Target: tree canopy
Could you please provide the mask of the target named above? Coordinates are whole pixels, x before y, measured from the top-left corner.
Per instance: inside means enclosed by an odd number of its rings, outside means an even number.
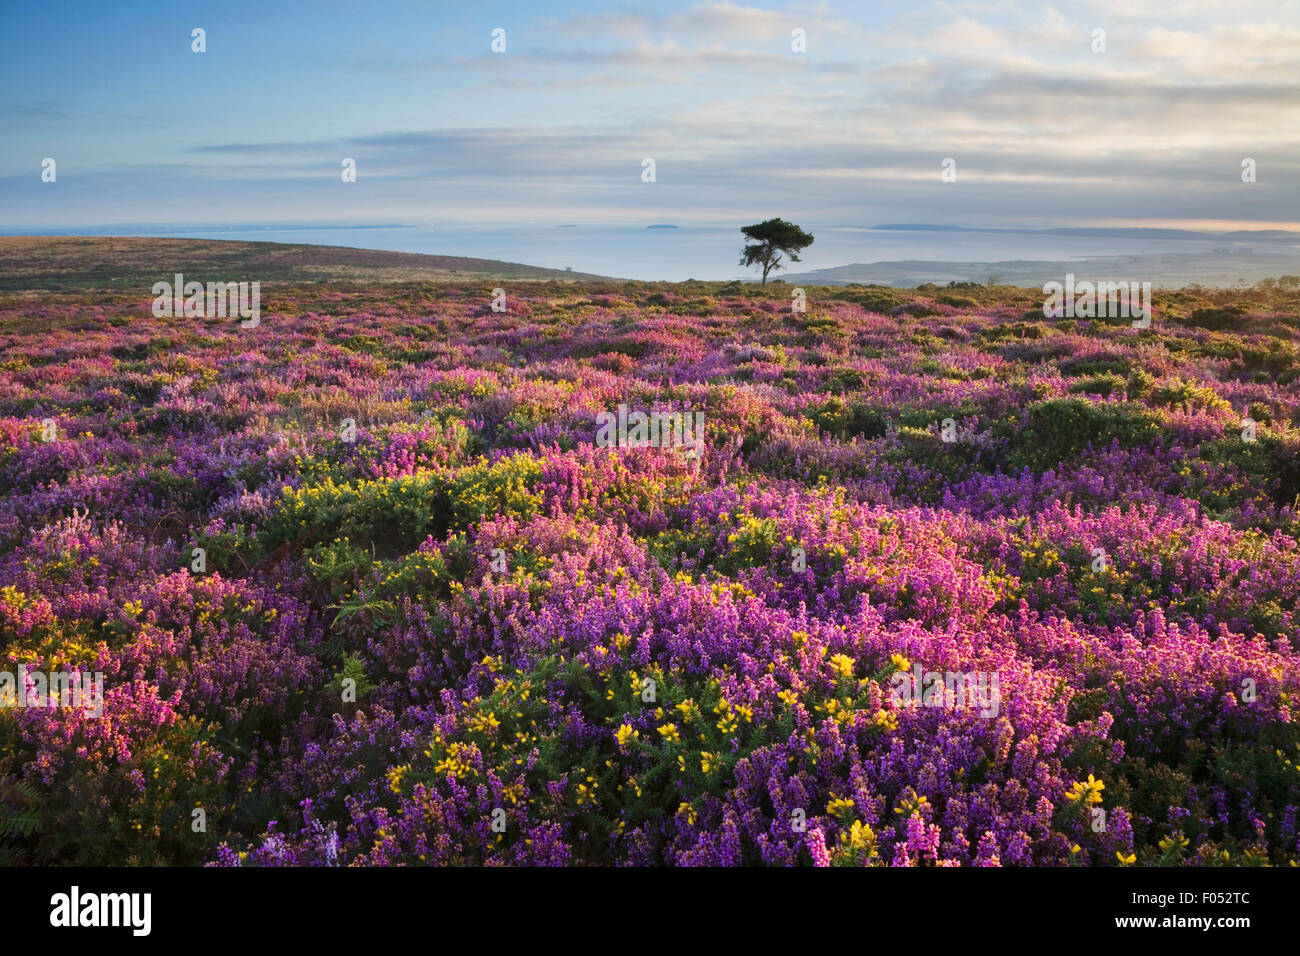
[[[782,253],[788,256],[791,262],[801,261],[798,252],[814,242],[814,237],[795,224],[779,218],[774,218],[763,222],[743,227],[741,231],[752,242],[742,247],[740,264],[746,266],[759,265],[762,269],[762,284],[766,284],[770,271],[782,268]]]

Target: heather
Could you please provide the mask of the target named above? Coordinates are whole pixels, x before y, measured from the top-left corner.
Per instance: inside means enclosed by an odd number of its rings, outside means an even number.
[[[66,708],[0,708],[0,861],[19,864],[320,865],[1295,865],[1300,855],[1299,621],[1300,293],[1289,280],[1236,289],[1157,291],[1150,329],[1122,320],[1044,319],[1038,290],[975,286],[809,288],[807,312],[793,311],[787,285],[507,282],[506,312],[492,310],[492,283],[265,284],[262,322],[152,317],[146,288],[0,293],[0,669],[104,673],[103,716]],[[599,446],[597,417],[618,407],[704,413],[704,448]],[[892,689],[915,670],[997,675],[999,707],[901,706]]]

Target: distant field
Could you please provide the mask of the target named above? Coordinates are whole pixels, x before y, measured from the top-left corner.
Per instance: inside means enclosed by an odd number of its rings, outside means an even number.
[[[0,237],[0,289],[111,288],[147,284],[180,271],[199,281],[319,282],[328,280],[380,283],[465,279],[488,276],[521,280],[599,278],[586,274],[490,260],[309,245],[215,240],[119,237]]]

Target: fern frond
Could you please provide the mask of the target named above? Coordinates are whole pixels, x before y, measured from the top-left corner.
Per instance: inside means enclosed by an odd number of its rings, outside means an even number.
[[[13,789],[27,801],[34,804],[41,802],[41,795],[37,789],[31,785],[25,782],[18,782],[13,785]]]
[[[26,862],[27,856],[25,852],[22,848],[15,845],[0,843],[0,868],[14,867]]]
[[[31,835],[40,825],[40,811],[35,808],[31,808],[4,816],[0,816],[0,838],[17,835],[26,837]]]

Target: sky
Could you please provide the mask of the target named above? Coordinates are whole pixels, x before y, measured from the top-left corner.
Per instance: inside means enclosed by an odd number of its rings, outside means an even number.
[[[128,223],[732,223],[781,216],[799,222],[862,226],[899,222],[1036,227],[1133,225],[1209,229],[1300,228],[1300,11],[1297,0],[1135,0],[748,4],[679,0],[648,3],[455,1],[58,3],[6,4],[0,50],[0,229],[34,231]],[[357,182],[340,181],[345,156],[356,160]],[[194,28],[206,30],[206,53],[191,50]],[[1242,183],[1242,161],[1255,160],[1256,182]],[[55,159],[55,182],[42,182],[42,161]],[[505,30],[505,53],[491,50],[494,29]],[[945,158],[955,159],[956,181],[941,180]],[[806,53],[792,49],[794,30],[805,32]],[[655,162],[655,181],[642,181],[646,158]],[[1092,49],[1104,29],[1104,52]]]

